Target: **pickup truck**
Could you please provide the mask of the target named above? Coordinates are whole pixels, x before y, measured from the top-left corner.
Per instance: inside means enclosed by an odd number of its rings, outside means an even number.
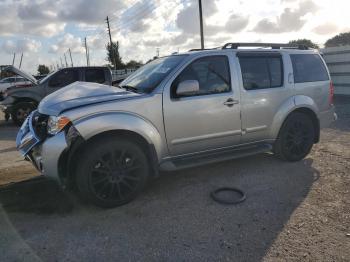
[[[80,195],[98,206],[111,207],[128,203],[143,189],[149,179],[158,175],[159,170],[170,171],[267,152],[271,152],[284,161],[298,161],[304,158],[320,138],[320,130],[336,119],[333,102],[334,90],[326,64],[317,50],[307,50],[302,47],[264,43],[255,44],[227,43],[221,49],[199,50],[159,58],[143,66],[116,87],[110,87],[89,83],[76,82],[44,98],[37,110],[28,117],[17,136],[17,148],[43,174],[54,179],[64,186],[77,190]],[[249,46],[265,48],[240,48]]]
[[[12,87],[7,89],[3,94],[3,101],[0,102],[0,106],[4,112],[6,120],[8,120],[10,115],[12,119],[19,127],[21,125],[30,112],[36,109],[41,100],[46,96],[74,82],[78,81],[93,82],[108,85],[112,85],[112,77],[110,69],[107,67],[73,67],[61,69],[50,74],[40,80],[35,79],[32,75],[26,73],[12,66],[11,66],[4,69],[4,70],[9,71],[21,76],[31,82],[32,85],[28,87]]]

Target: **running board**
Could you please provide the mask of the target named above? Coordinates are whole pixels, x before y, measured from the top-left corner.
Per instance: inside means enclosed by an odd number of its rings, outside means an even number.
[[[259,145],[239,147],[217,151],[208,152],[184,157],[178,157],[168,160],[160,164],[160,170],[165,171],[171,171],[176,170],[198,166],[207,164],[229,160],[267,152],[272,150],[272,144],[259,144]]]

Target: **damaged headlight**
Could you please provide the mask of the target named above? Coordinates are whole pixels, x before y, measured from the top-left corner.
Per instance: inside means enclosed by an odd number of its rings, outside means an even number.
[[[50,116],[48,120],[47,127],[47,132],[51,135],[55,135],[63,129],[69,124],[72,122],[67,117],[63,116],[57,116],[59,117],[54,116]]]

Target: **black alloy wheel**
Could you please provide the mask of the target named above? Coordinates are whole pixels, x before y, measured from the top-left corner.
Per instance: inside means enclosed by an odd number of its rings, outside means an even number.
[[[279,157],[285,160],[292,161],[298,161],[304,158],[311,150],[315,140],[315,130],[312,121],[308,115],[298,112],[294,113],[287,118],[281,129],[276,142],[274,146],[274,153]]]
[[[139,146],[131,142],[110,138],[114,141],[108,141],[109,139],[96,141],[88,146],[80,159],[77,170],[77,183],[79,190],[83,196],[98,206],[105,207],[113,207],[125,204],[133,200],[144,187],[148,178],[149,170],[149,166],[147,158],[145,154]]]

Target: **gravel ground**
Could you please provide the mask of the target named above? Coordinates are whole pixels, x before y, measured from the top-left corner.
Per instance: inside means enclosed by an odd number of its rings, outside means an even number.
[[[350,98],[337,98],[336,103],[339,120],[322,132],[321,142],[314,147],[311,154],[304,160],[296,163],[283,162],[267,154],[195,168],[177,172],[164,173],[145,190],[138,199],[125,206],[106,210],[83,204],[70,194],[62,192],[51,182],[40,178],[1,187],[0,193],[0,261],[273,261],[350,261]],[[17,129],[0,121],[0,180],[2,184],[38,175],[14,150],[14,134]],[[247,193],[247,201],[235,206],[227,206],[212,202],[208,193],[220,186],[238,186]]]

